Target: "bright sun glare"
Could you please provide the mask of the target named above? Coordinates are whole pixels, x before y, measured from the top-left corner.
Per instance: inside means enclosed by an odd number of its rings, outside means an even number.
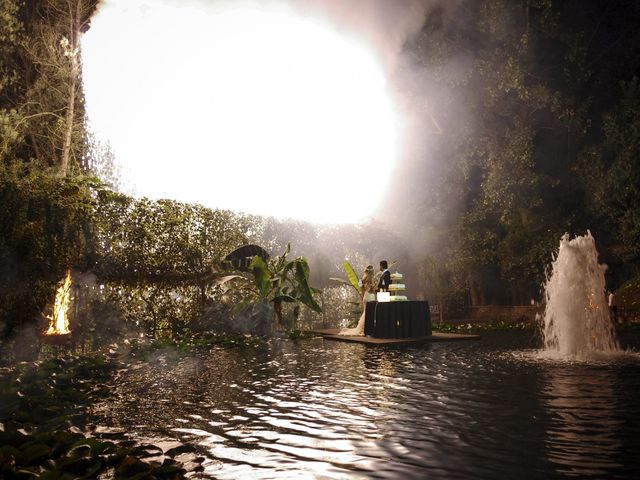
[[[296,14],[283,4],[258,7],[258,3],[218,2],[216,7],[200,8],[198,2],[145,2],[141,0],[111,0],[100,10],[83,40],[84,78],[89,118],[98,136],[110,142],[124,170],[125,181],[131,184],[138,195],[198,202],[213,207],[320,222],[337,223],[359,221],[371,214],[382,194],[395,161],[396,123],[382,67],[369,47],[318,20]]]

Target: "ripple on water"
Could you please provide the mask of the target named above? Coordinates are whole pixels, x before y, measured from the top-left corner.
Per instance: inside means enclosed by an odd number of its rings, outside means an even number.
[[[407,348],[368,348],[361,345],[324,342],[281,342],[262,349],[220,350],[198,356],[182,357],[172,354],[122,372],[113,387],[113,396],[95,409],[103,424],[128,429],[136,435],[169,437],[194,444],[207,459],[205,475],[215,478],[499,478],[516,477],[559,478],[572,475],[588,478],[631,478],[640,467],[636,454],[640,447],[640,408],[636,399],[640,384],[640,360],[635,352],[611,361],[567,362],[538,358],[529,334],[515,335],[487,335],[480,341]]]

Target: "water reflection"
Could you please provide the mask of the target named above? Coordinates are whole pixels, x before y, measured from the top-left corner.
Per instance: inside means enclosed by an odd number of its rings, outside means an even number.
[[[624,422],[618,403],[615,387],[616,375],[610,368],[576,364],[562,364],[548,368],[548,382],[544,389],[543,394],[551,419],[547,434],[548,458],[556,465],[559,472],[580,476],[606,476],[606,473],[620,469],[623,465],[619,463],[622,447],[619,431]]]
[[[137,438],[158,436],[193,444],[209,460],[204,464],[206,478],[503,478],[520,477],[556,478],[569,474],[600,477],[623,476],[640,466],[633,452],[640,448],[637,424],[628,426],[628,418],[640,418],[640,408],[635,400],[640,378],[639,362],[629,363],[623,373],[602,367],[575,366],[571,369],[510,354],[523,346],[522,338],[488,336],[480,342],[429,345],[418,348],[390,349],[318,340],[307,342],[278,342],[264,348],[220,351],[184,357],[170,351],[160,352],[155,358],[122,371],[113,388],[113,396],[94,410],[102,426],[124,428]]]

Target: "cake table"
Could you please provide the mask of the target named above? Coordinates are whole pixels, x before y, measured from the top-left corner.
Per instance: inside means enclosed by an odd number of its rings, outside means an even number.
[[[365,310],[365,334],[374,338],[414,338],[432,335],[432,327],[428,301],[407,301],[392,302],[367,302]]]

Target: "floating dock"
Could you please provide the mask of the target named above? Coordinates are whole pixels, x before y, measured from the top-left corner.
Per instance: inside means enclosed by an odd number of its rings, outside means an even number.
[[[367,344],[388,345],[414,344],[419,343],[470,340],[480,339],[480,335],[468,334],[459,334],[434,332],[433,335],[413,338],[376,338],[365,336],[348,336],[338,335],[339,329],[321,329],[313,332],[322,335],[324,339],[347,342]]]

